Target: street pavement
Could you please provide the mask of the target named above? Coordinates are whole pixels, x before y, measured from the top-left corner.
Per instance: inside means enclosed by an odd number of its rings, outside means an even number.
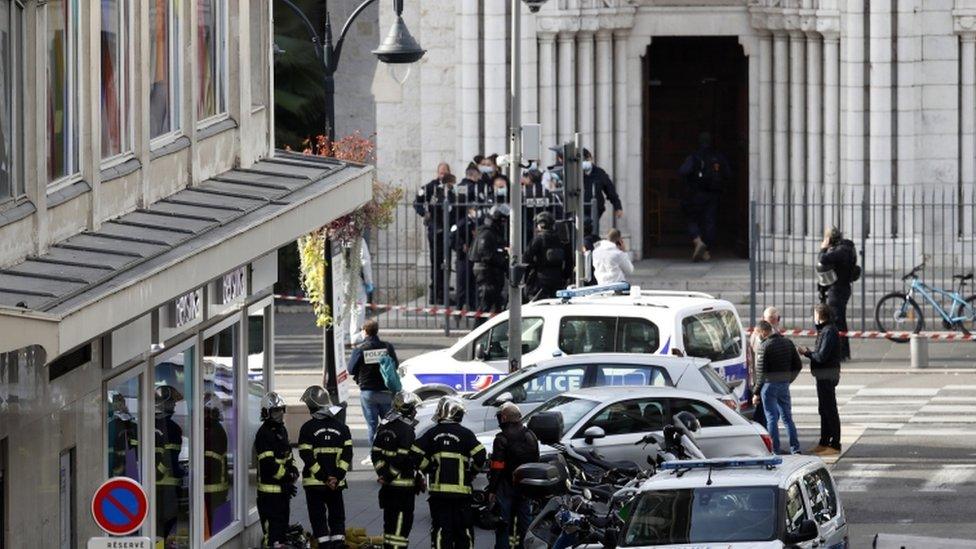
[[[830,466],[837,481],[850,523],[852,548],[870,547],[873,537],[880,532],[976,539],[976,522],[973,518],[973,503],[976,499],[976,362],[953,361],[950,369],[910,370],[907,360],[877,359],[870,354],[886,352],[884,347],[855,346],[856,360],[846,364],[837,395],[843,427],[844,455]],[[312,326],[311,317],[301,313],[277,315],[276,360],[278,367],[275,384],[286,400],[294,404],[306,386],[321,381],[321,332]],[[358,390],[352,389],[348,417],[355,444],[354,470],[350,475],[346,500],[347,526],[366,528],[371,535],[381,535],[382,520],[376,497],[378,488],[371,470],[358,464],[367,455],[365,423],[358,402]],[[815,445],[819,430],[815,384],[805,371],[792,387],[793,409],[803,448]],[[436,332],[386,333],[402,359],[451,344],[458,337],[446,338]],[[425,500],[419,497],[411,547],[428,547],[429,516]],[[301,492],[293,504],[293,520],[309,526]],[[493,533],[479,530],[476,535],[477,548],[492,547]]]

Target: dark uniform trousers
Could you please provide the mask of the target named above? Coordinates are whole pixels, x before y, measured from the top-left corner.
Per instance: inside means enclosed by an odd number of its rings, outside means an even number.
[[[433,496],[429,498],[432,527],[431,525],[431,539],[432,549],[472,549],[474,545],[474,519],[472,507],[472,502],[470,498],[444,498]]]
[[[284,542],[289,528],[290,506],[290,496],[285,493],[271,493],[259,491],[257,497],[257,506],[264,535],[263,547],[270,547],[277,542]]]
[[[407,547],[409,543],[409,537],[414,520],[415,500],[414,488],[407,489],[393,488],[385,486],[380,489],[379,499],[383,514],[384,549],[401,549]]]
[[[305,493],[309,516],[313,534],[319,542],[319,547],[338,546],[344,546],[345,526],[345,519],[344,500],[341,490],[335,490],[322,486],[305,486]]]

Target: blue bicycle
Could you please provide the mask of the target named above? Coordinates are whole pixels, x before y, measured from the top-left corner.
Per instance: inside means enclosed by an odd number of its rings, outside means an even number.
[[[920,333],[924,328],[924,319],[921,308],[915,298],[919,296],[929,303],[942,318],[942,325],[947,330],[958,330],[967,336],[976,329],[976,294],[964,298],[962,294],[968,282],[974,278],[973,273],[953,275],[953,279],[958,280],[959,287],[958,291],[950,291],[930,286],[920,279],[920,272],[925,268],[925,260],[902,278],[903,281],[911,280],[910,288],[907,293],[901,292],[892,292],[881,298],[875,309],[875,317],[879,330],[885,332],[905,332]],[[951,300],[951,306],[948,312],[936,298]],[[906,342],[909,338],[890,338],[898,342]]]

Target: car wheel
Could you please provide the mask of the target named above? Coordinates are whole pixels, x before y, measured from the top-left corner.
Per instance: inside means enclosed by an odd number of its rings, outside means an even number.
[[[422,400],[432,400],[457,393],[452,388],[444,386],[446,387],[422,387],[413,392]]]

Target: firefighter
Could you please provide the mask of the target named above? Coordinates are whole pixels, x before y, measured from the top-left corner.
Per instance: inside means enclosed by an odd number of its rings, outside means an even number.
[[[127,465],[129,455],[133,456],[133,463],[137,462],[139,443],[138,426],[134,418],[128,409],[125,397],[120,393],[113,393],[111,400],[112,415],[109,421],[109,436],[112,446],[109,467],[112,476],[127,476]]]
[[[453,395],[440,398],[434,417],[436,424],[417,440],[411,452],[420,457],[420,469],[428,478],[432,546],[441,549],[470,549],[474,547],[474,513],[472,507],[472,481],[486,466],[486,450],[471,430],[460,424],[465,411],[461,400]]]
[[[521,465],[539,461],[539,443],[536,435],[522,424],[522,414],[518,406],[510,402],[506,402],[499,407],[496,415],[500,429],[493,442],[490,465],[488,493],[497,505],[503,522],[496,530],[495,549],[501,549],[521,547],[531,519],[529,501],[518,494],[513,482],[513,472]]]
[[[257,505],[264,535],[263,547],[279,547],[284,543],[290,520],[289,500],[297,494],[297,489],[294,484],[300,476],[294,462],[286,428],[284,424],[285,402],[276,392],[269,392],[263,398],[261,404],[261,416],[262,424],[255,435],[254,450],[258,460],[258,470]]]
[[[211,534],[217,531],[215,521],[217,514],[217,509],[228,501],[230,482],[228,472],[228,438],[227,433],[222,423],[223,418],[219,401],[213,393],[207,393],[204,408],[204,500],[206,511],[206,518]]]
[[[323,387],[316,385],[307,388],[300,400],[308,406],[311,417],[301,428],[299,438],[299,453],[304,465],[302,472],[302,482],[305,492],[309,518],[313,532],[320,548],[339,548],[345,546],[345,515],[342,491],[347,487],[346,476],[352,459],[353,445],[350,428],[334,416],[341,408],[332,406],[330,396]]]
[[[414,517],[415,495],[424,489],[423,479],[417,470],[417,457],[409,451],[414,446],[417,408],[421,401],[413,392],[401,391],[394,396],[392,409],[376,434],[372,451],[372,462],[381,486],[379,492],[379,506],[383,511],[384,549],[407,548]]]
[[[166,541],[175,530],[179,514],[179,502],[183,478],[188,474],[179,459],[183,441],[183,431],[179,424],[173,420],[176,404],[183,399],[183,395],[171,385],[160,385],[155,390],[155,450],[156,480],[156,512],[158,533]]]

